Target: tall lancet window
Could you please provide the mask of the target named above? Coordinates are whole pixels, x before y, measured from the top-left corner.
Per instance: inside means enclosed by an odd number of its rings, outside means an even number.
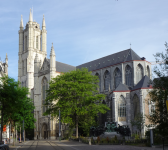
[[[25,51],[27,51],[27,36],[25,36]]]
[[[24,61],[22,61],[22,76],[24,76]]]
[[[42,101],[43,113],[46,112],[47,107],[43,104],[45,104],[46,94],[46,90],[48,90],[48,83],[46,78],[44,77],[42,81]]]
[[[126,103],[125,100],[123,96],[120,96],[119,101],[118,101],[118,117],[126,117]],[[125,121],[125,119],[123,120],[123,118],[122,119],[119,119],[120,122],[121,120]]]
[[[98,77],[99,81],[98,86],[100,87],[97,89],[100,93],[101,87],[100,75],[98,73],[94,74]]]
[[[114,86],[116,89],[118,85],[122,82],[121,75],[121,70],[120,72],[119,68],[116,68],[114,72]]]
[[[136,79],[137,83],[142,79],[143,75],[143,70],[142,65],[139,64],[136,69],[136,77],[137,81]]]
[[[130,66],[128,64],[125,69],[125,82],[127,86],[131,87],[132,85],[132,70]]]
[[[104,90],[108,91],[109,89],[110,91],[110,72],[106,70],[104,74]]]
[[[140,104],[138,96],[135,94],[133,98],[133,113],[134,119],[140,112]]]
[[[38,36],[36,36],[36,49],[38,49]]]
[[[148,65],[147,68],[147,75],[150,79],[150,70]]]

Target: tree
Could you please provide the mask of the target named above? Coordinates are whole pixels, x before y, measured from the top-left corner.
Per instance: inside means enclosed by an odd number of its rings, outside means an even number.
[[[20,122],[20,124],[23,120],[24,118],[27,128],[27,125],[32,127],[34,127],[34,121],[35,121],[33,113],[32,113],[34,108],[33,103],[33,101],[29,98],[27,97],[28,93],[29,95],[28,88],[24,87],[20,87],[20,83],[15,81],[14,79],[7,76],[3,76],[5,77],[0,78],[0,96],[1,108],[0,106],[1,114],[1,126],[3,127],[3,124],[7,124],[9,123],[13,125],[14,127],[14,133],[15,131],[15,124],[16,122]],[[1,128],[1,134],[2,134],[2,130],[3,128]],[[2,135],[1,136],[1,142],[2,140]],[[32,125],[33,123],[33,126]]]
[[[138,129],[141,136],[141,132],[144,127],[145,120],[143,114],[139,113],[139,115],[138,113],[132,121],[131,119],[131,124],[133,128],[135,126],[137,129],[137,131]]]
[[[76,126],[76,136],[78,139],[78,124],[83,122],[87,123],[88,122],[94,122],[94,119],[100,111],[100,113],[105,113],[109,109],[106,105],[102,104],[102,100],[105,98],[105,94],[99,94],[97,90],[98,88],[98,83],[99,81],[97,76],[94,76],[85,68],[80,69],[82,70],[78,69],[76,71],[66,72],[68,73],[63,73],[50,81],[50,85],[48,90],[47,91],[47,96],[45,105],[48,106],[48,110],[44,114],[46,115],[51,114],[51,116],[58,116],[59,108],[61,111],[61,121],[65,123],[69,123],[72,126]],[[86,116],[90,116],[91,117],[86,117]]]
[[[168,99],[168,60],[168,45],[166,41],[165,46],[166,48],[165,53],[161,52],[160,52],[155,55],[154,54],[157,63],[161,64],[159,65],[154,67],[154,71],[155,75],[157,78],[154,79],[152,85],[153,83],[153,90],[149,91],[149,94],[151,98],[151,103],[152,101],[155,105],[155,109],[153,109],[153,112],[149,115],[147,115],[148,120],[149,118],[150,123],[153,127],[153,124],[159,132],[159,133],[163,138],[168,135],[168,116],[167,114],[168,112],[166,108],[166,102]]]

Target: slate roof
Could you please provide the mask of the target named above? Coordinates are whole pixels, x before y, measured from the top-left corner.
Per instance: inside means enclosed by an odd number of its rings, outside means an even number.
[[[142,60],[132,49],[129,49],[113,54],[97,59],[86,63],[78,66],[75,68],[79,68],[86,67],[88,68],[88,71],[98,70],[99,69],[113,65],[118,64],[124,62],[135,60]]]
[[[120,83],[116,89],[115,88],[114,92],[117,91],[130,91],[127,85]]]
[[[59,72],[68,72],[74,70],[76,70],[76,67],[63,63],[56,61],[56,71]]]
[[[152,86],[152,81],[149,77],[145,75],[138,83],[132,90],[135,90],[143,88],[147,88],[148,87],[149,88],[151,84]]]

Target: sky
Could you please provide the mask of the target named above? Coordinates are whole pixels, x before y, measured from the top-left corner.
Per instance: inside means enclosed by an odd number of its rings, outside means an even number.
[[[33,19],[41,25],[42,23],[43,13],[45,16],[47,35],[47,57],[49,58],[51,47],[53,42],[56,55],[56,60],[70,65],[75,66],[112,54],[130,48],[130,42],[131,44],[131,48],[141,57],[145,57],[147,61],[155,61],[153,54],[165,51],[165,41],[168,41],[168,17],[167,12],[168,0],[94,0],[0,0],[0,57],[3,62],[7,52],[8,56],[9,65],[8,70],[8,75],[17,80],[18,72],[18,61],[19,41],[19,37],[18,33],[20,24],[21,15],[23,15],[24,27],[28,21],[30,9],[33,7]]]

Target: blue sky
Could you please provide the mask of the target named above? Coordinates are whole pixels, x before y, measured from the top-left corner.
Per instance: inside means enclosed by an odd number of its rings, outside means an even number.
[[[56,55],[56,60],[65,63],[75,66],[79,65],[92,60],[124,50],[130,48],[130,43],[132,44],[131,47],[140,57],[145,57],[149,61],[153,61],[155,60],[153,56],[156,52],[161,52],[165,50],[165,41],[168,41],[168,17],[167,12],[168,0],[91,0],[19,0],[0,0],[0,56],[3,61],[7,52],[8,56],[9,62],[9,76],[15,78],[17,81],[18,71],[18,49],[19,37],[18,33],[21,15],[23,15],[24,27],[28,21],[30,8],[33,6],[33,20],[37,21],[41,26],[42,22],[43,14],[45,15],[47,34],[47,57],[49,57],[52,42],[53,42]]]

